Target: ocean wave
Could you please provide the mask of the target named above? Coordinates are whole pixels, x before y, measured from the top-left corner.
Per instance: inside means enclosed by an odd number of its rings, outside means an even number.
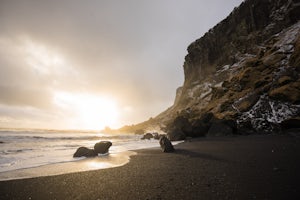
[[[0,154],[6,155],[10,154],[14,154],[23,152],[28,151],[32,151],[35,149],[15,149],[13,150],[8,150],[0,151]]]

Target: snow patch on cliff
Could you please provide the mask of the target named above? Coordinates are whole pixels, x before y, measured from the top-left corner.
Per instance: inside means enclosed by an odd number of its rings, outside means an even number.
[[[242,113],[237,122],[240,126],[241,125],[246,122],[251,122],[252,125],[255,130],[259,132],[269,132],[274,131],[275,127],[275,124],[278,124],[287,119],[292,117],[296,115],[300,112],[300,105],[290,104],[292,103],[287,102],[283,102],[276,100],[271,99],[265,94],[260,97],[260,98],[256,104],[247,112]]]

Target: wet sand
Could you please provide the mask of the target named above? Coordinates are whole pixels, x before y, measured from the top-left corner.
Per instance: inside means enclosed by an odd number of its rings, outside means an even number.
[[[28,168],[10,171],[8,172],[0,172],[0,181],[7,180],[20,179],[36,177],[58,175],[70,173],[87,171],[101,169],[112,168],[122,166],[128,163],[131,155],[136,155],[136,152],[130,151],[125,151],[121,153],[112,153],[107,155],[103,155],[91,158],[83,158],[79,160],[71,162],[52,164],[45,165],[32,168]]]
[[[137,155],[133,156],[128,164],[120,167],[52,176],[6,181],[0,181],[0,199],[109,199],[300,199],[300,138],[287,135],[258,135],[254,136],[244,136],[220,138],[208,138],[196,139],[177,145],[175,153],[163,153],[157,148],[137,151]]]

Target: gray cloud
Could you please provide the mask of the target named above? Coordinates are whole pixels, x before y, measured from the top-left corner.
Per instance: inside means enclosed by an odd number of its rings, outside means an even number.
[[[242,0],[221,1],[217,0],[155,0],[151,1],[143,0],[103,0],[99,1],[93,0],[86,1],[76,0],[55,0],[51,1],[41,0],[26,0],[22,1],[10,0],[0,0],[0,104],[7,107],[5,116],[12,106],[27,106],[52,112],[51,116],[55,116],[57,108],[53,101],[56,91],[79,92],[112,96],[117,99],[121,107],[132,107],[134,111],[121,117],[120,125],[127,123],[135,123],[156,115],[171,105],[174,99],[176,90],[183,82],[183,71],[182,66],[188,45],[229,14]],[[37,121],[33,116],[27,116]],[[40,120],[47,120],[43,116]],[[5,113],[0,113],[3,117]]]

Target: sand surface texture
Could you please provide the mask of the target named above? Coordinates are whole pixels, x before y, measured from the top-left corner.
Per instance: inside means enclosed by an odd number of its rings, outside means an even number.
[[[245,136],[220,138],[204,138],[190,141],[177,145],[175,153],[163,153],[158,148],[137,151],[137,155],[133,156],[128,164],[120,167],[99,170],[44,177],[6,181],[0,181],[0,199],[95,199],[300,199],[300,137],[274,135]]]

